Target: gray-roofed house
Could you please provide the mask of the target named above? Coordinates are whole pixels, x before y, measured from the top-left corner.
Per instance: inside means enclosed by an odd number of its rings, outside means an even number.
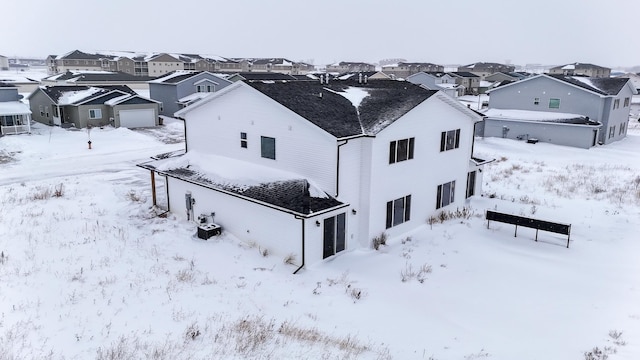
[[[550,68],[548,73],[551,75],[563,75],[572,76],[576,75],[583,76],[598,78],[606,78],[610,77],[611,73],[611,69],[606,67],[601,66],[588,63],[583,63],[575,62],[577,63],[572,63],[558,66]]]
[[[192,95],[198,93],[210,93],[215,92],[233,83],[232,82],[209,72],[190,71],[178,70],[149,82],[149,87],[150,97],[158,102],[162,103],[160,114],[167,116],[173,117],[174,113],[186,106],[193,103],[194,99]]]
[[[421,72],[444,72],[444,66],[431,63],[409,62],[397,62],[399,63],[385,65],[381,67],[381,71],[395,79],[405,79],[409,76],[416,73]]]
[[[410,82],[424,87],[431,90],[440,90],[453,97],[463,96],[467,90],[463,85],[455,83],[457,78],[450,74],[443,72],[420,72],[409,76],[405,79]]]
[[[362,82],[355,80],[268,82],[237,82],[176,113],[185,122],[186,154],[178,157],[160,157],[139,165],[151,172],[152,185],[161,182],[166,195],[153,193],[154,199],[168,199],[167,210],[189,220],[215,218],[214,222],[243,241],[255,243],[277,256],[293,255],[297,270],[347,250],[371,246],[373,239],[383,233],[391,237],[399,237],[424,224],[426,219],[442,211],[464,206],[469,197],[480,193],[482,160],[472,159],[475,123],[481,120],[482,116],[439,91],[431,91],[407,82],[388,80]]]
[[[459,72],[469,72],[474,74],[480,77],[480,80],[485,80],[486,77],[494,73],[499,72],[503,72],[507,73],[515,71],[515,66],[497,63],[489,62],[475,62],[477,63],[468,64],[463,66],[459,66],[457,70]]]
[[[42,86],[32,92],[28,97],[33,120],[45,124],[66,127],[86,128],[88,126],[102,126],[111,125],[115,127],[125,127],[129,128],[158,126],[159,120],[159,102],[138,95],[131,89],[125,85],[103,86],[79,86]]]
[[[0,135],[28,133],[31,131],[30,126],[30,117],[31,113],[29,106],[20,101],[23,97],[18,93],[18,89],[12,85],[0,82]]]
[[[295,81],[299,79],[295,76],[288,74],[276,72],[240,72],[228,76],[226,79],[232,82],[241,81]],[[306,80],[310,80],[308,77]]]
[[[495,88],[489,91],[489,110],[484,126],[484,136],[502,137],[516,139],[534,139],[543,142],[586,148],[598,144],[606,144],[622,139],[626,136],[629,117],[631,98],[636,92],[628,78],[594,78],[578,76],[550,75],[542,74]]]
[[[67,72],[46,77],[41,79],[41,84],[46,85],[85,85],[92,86],[115,85],[125,85],[133,89],[148,89],[148,82],[154,78],[143,76],[136,76],[130,73],[107,71],[95,71],[91,72],[81,71],[67,71]]]

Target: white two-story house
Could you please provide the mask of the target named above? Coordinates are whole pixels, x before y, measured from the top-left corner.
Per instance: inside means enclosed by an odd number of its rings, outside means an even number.
[[[474,126],[482,117],[440,91],[431,91],[407,82],[379,80],[366,83],[350,80],[325,83],[313,81],[235,83],[174,114],[185,121],[186,152],[183,156],[158,159],[138,165],[151,171],[153,184],[159,179],[166,181],[169,211],[189,219],[205,214],[241,240],[256,243],[274,254],[293,255],[300,268],[346,250],[370,246],[373,238],[383,233],[391,237],[398,237],[424,224],[429,217],[464,206],[467,198],[480,193],[482,160],[472,158]]]

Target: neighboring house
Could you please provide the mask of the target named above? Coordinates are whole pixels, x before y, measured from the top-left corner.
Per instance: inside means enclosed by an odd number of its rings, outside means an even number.
[[[586,132],[586,139],[575,140],[581,144],[588,144],[592,147],[596,143],[607,144],[621,139],[626,136],[631,100],[633,94],[637,93],[628,78],[592,78],[576,76],[551,75],[541,74],[489,90],[489,109],[537,111],[541,113],[538,118],[540,120],[548,119],[550,116],[541,112],[556,113],[557,120],[568,119],[573,122],[586,121],[585,126],[590,126],[591,130]],[[547,121],[538,121],[539,131],[534,135],[538,140],[556,143],[565,143],[569,140],[557,138],[575,137],[579,135],[575,132],[559,133],[550,126]],[[509,129],[507,137],[524,135],[528,133]],[[495,132],[487,132],[490,117],[485,128],[485,136],[496,136]],[[595,122],[601,124],[601,132],[594,126]],[[531,115],[524,119],[520,119],[516,116],[514,120],[531,120]],[[501,126],[498,136],[503,136]],[[580,118],[584,120],[574,120]]]
[[[484,80],[491,82],[502,82],[507,81],[511,82],[521,80],[528,77],[532,76],[532,74],[525,72],[512,72],[508,73],[502,72],[497,72],[492,74],[485,77]]]
[[[274,72],[242,72],[231,75],[225,78],[231,82],[244,81],[295,81],[299,79],[296,76],[292,75]],[[308,77],[306,80],[310,80]]]
[[[33,120],[46,124],[68,127],[84,128],[88,126],[100,126],[111,125],[115,127],[125,127],[129,128],[158,126],[159,120],[159,102],[139,96],[132,89],[122,86],[41,86],[28,96]]]
[[[210,93],[215,92],[231,84],[232,82],[208,72],[203,72],[179,70],[149,82],[149,86],[150,98],[162,103],[160,114],[167,116],[173,117],[175,112],[193,102],[194,98],[188,97],[196,93]]]
[[[475,125],[482,117],[443,93],[424,89],[406,82],[383,80],[365,82],[336,80],[328,83],[302,81],[292,82],[237,82],[176,113],[185,122],[186,154],[179,157],[163,157],[138,165],[150,171],[152,182],[165,181],[169,211],[190,220],[209,218],[243,241],[256,243],[271,253],[284,257],[291,254],[300,268],[332,256],[344,250],[371,246],[372,239],[384,233],[390,236],[401,236],[425,224],[426,220],[442,211],[452,211],[465,205],[468,197],[481,193],[482,178],[480,170],[484,161],[472,158]]]
[[[478,95],[480,86],[481,77],[471,72],[456,71],[447,73],[455,79],[455,83],[460,85],[464,87],[465,91],[465,95]]]
[[[30,118],[31,112],[26,104],[20,101],[23,97],[18,93],[18,89],[10,84],[0,82],[0,136],[10,134],[30,133]]]
[[[486,77],[497,72],[502,72],[509,73],[515,71],[515,66],[489,62],[478,62],[458,67],[457,72],[467,72],[472,73],[480,77],[479,81],[480,80],[485,80]]]
[[[13,73],[11,72],[0,73],[0,82],[13,86],[17,88],[19,93],[29,93],[36,89],[40,84],[38,80],[30,78],[24,75],[20,72]]]
[[[67,71],[67,72],[46,77],[40,80],[42,85],[85,85],[92,86],[115,85],[125,85],[133,89],[148,89],[148,82],[154,78],[142,76],[136,76],[130,73],[103,71]]]
[[[8,59],[6,56],[0,55],[0,70],[9,70],[9,64]]]
[[[615,76],[617,78],[621,77],[623,78],[627,78],[631,81],[632,85],[636,90],[636,91],[640,92],[640,73],[625,73],[627,74],[623,74]]]
[[[420,63],[398,62],[398,63],[386,65],[382,66],[382,71],[386,74],[395,79],[405,79],[409,76],[416,73],[421,72],[443,72],[444,68],[443,66],[430,63]]]
[[[355,80],[361,79],[358,81],[377,80],[391,80],[391,78],[386,74],[380,71],[365,71],[361,72],[353,72],[343,73],[336,76],[335,79],[342,80],[346,80],[350,79]]]
[[[411,75],[406,78],[406,81],[422,86],[430,90],[441,90],[454,98],[465,94],[465,87],[455,83],[456,78],[447,73],[441,72],[428,72],[430,73],[420,72],[415,74]]]
[[[370,64],[362,62],[340,62],[338,63],[330,64],[326,66],[326,72],[330,73],[339,74],[347,73],[368,72],[375,72],[376,70],[375,65]]]
[[[588,63],[574,63],[553,67],[547,72],[551,75],[561,75],[572,76],[577,75],[590,77],[597,78],[606,78],[610,77],[612,69]]]

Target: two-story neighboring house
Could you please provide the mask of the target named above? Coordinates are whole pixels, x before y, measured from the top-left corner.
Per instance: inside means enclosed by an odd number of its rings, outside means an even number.
[[[31,112],[28,106],[20,101],[23,97],[18,93],[18,89],[12,85],[0,82],[0,135],[27,133],[31,132],[30,121]]]
[[[85,128],[89,126],[100,126],[111,125],[115,127],[125,127],[129,128],[158,126],[158,118],[159,102],[139,96],[131,89],[125,85],[103,86],[79,86],[42,86],[33,91],[28,98],[33,120],[44,124],[65,127]]]
[[[612,69],[588,63],[583,63],[575,62],[577,63],[572,63],[558,66],[550,68],[548,72],[551,75],[559,75],[574,76],[574,75],[591,77],[598,78],[606,78],[610,77]]]
[[[476,96],[479,92],[481,77],[471,72],[457,71],[447,73],[455,79],[455,83],[460,85],[464,87],[466,96],[467,95],[471,94]]]
[[[179,157],[162,158],[138,165],[151,171],[152,184],[158,176],[166,182],[169,212],[190,219],[203,214],[243,241],[255,243],[280,256],[293,254],[299,267],[316,262],[345,250],[371,246],[372,239],[383,233],[393,236],[400,236],[424,224],[430,216],[464,206],[468,197],[480,192],[482,180],[479,170],[482,161],[472,158],[474,126],[482,117],[445,94],[400,81],[380,80],[367,82],[334,80],[329,83],[303,81],[291,82],[238,82],[175,114],[185,120],[186,154]]]
[[[348,73],[367,72],[371,72],[376,71],[375,65],[370,64],[362,62],[348,62],[342,61],[342,62],[330,64],[326,66],[326,72],[329,73],[339,74]]]
[[[168,116],[172,116],[177,111],[209,94],[219,90],[231,84],[232,82],[208,72],[190,71],[178,70],[156,79],[149,82],[149,87],[150,97],[162,104],[160,114]]]
[[[507,73],[515,71],[515,66],[511,65],[507,65],[498,63],[488,62],[478,62],[458,67],[457,72],[467,72],[472,73],[478,76],[481,80],[485,80],[486,77],[494,73],[499,72],[505,72]]]
[[[636,92],[628,78],[593,78],[577,76],[551,75],[542,74],[502,86],[490,90],[489,109],[514,110],[526,111],[530,113],[512,113],[508,116],[502,116],[503,121],[510,119],[511,124],[496,123],[492,130],[490,124],[495,123],[490,115],[486,119],[485,136],[513,137],[527,135],[542,141],[572,146],[589,147],[597,143],[606,144],[626,137],[631,99]],[[556,117],[550,117],[548,113],[555,113]]]
[[[441,65],[438,65],[430,63],[408,62],[399,62],[394,64],[390,64],[382,66],[382,71],[386,74],[395,79],[405,79],[409,76],[421,72],[443,72],[445,68]]]

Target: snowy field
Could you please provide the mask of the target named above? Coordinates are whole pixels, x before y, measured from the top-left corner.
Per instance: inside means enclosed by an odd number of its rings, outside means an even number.
[[[471,199],[469,211],[451,219],[423,225],[418,231],[390,240],[379,250],[365,249],[349,252],[293,275],[294,267],[260,247],[241,243],[230,234],[204,241],[193,237],[196,225],[170,217],[153,217],[148,172],[134,166],[152,155],[183,148],[180,122],[169,121],[156,130],[93,129],[90,134],[94,149],[87,149],[88,132],[66,130],[35,124],[33,134],[0,137],[0,359],[499,359],[503,360],[630,359],[640,359],[640,125],[634,120],[629,126],[629,136],[623,141],[587,150],[498,139],[477,139],[476,152],[480,157],[498,159],[485,168],[484,196]],[[489,209],[572,224],[570,249],[564,236],[540,231],[538,243],[533,229],[520,228],[515,238],[513,225],[483,221],[485,209]]]

